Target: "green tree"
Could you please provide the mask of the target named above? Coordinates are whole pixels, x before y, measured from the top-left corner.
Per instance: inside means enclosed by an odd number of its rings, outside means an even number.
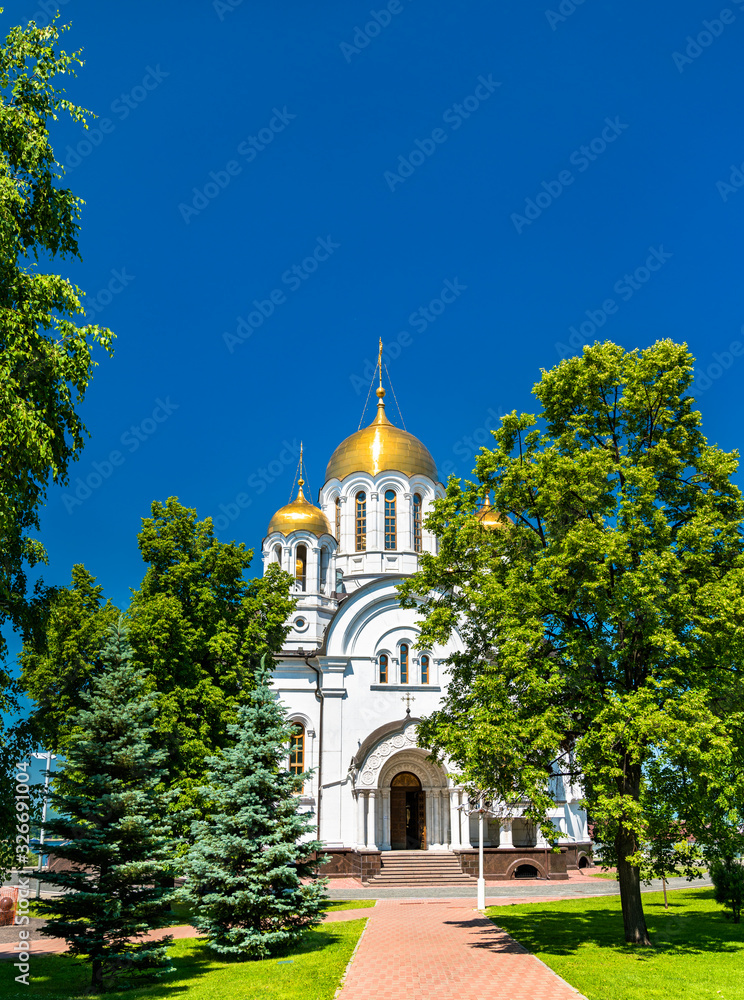
[[[71,863],[69,869],[48,874],[47,881],[65,892],[43,905],[49,916],[43,934],[67,939],[69,951],[91,963],[93,990],[103,991],[111,983],[133,982],[169,971],[165,942],[144,940],[147,931],[166,925],[173,878],[173,837],[165,816],[172,793],[163,793],[165,751],[156,751],[152,746],[153,723],[156,713],[156,694],[146,692],[145,672],[133,666],[125,631],[120,625],[110,628],[110,637],[102,654],[104,669],[91,677],[91,690],[80,695],[84,706],[73,717],[73,730],[66,744],[64,763],[54,779],[51,801],[60,817],[47,822],[46,835],[63,840],[54,855]]]
[[[272,564],[263,578],[247,581],[244,576],[254,554],[242,544],[218,542],[210,519],[198,522],[195,510],[182,506],[175,497],[163,504],[156,502],[152,504],[152,518],[144,519],[138,544],[148,568],[139,590],[134,592],[128,613],[130,638],[137,663],[146,669],[158,693],[158,743],[167,749],[170,780],[182,787],[182,808],[196,805],[195,789],[203,783],[207,757],[230,743],[229,725],[235,721],[239,705],[247,703],[262,654],[279,651],[288,632],[286,622],[294,602],[289,597],[290,578]]]
[[[409,607],[423,595],[421,645],[444,640],[459,627],[467,649],[451,662],[452,682],[443,708],[421,724],[421,736],[435,752],[449,755],[468,781],[508,801],[529,799],[528,815],[555,838],[546,814],[552,804],[551,775],[557,771],[582,780],[604,861],[617,864],[626,941],[649,943],[640,893],[640,852],[649,830],[648,804],[670,791],[652,765],[657,758],[684,770],[690,793],[680,803],[677,818],[689,832],[704,832],[706,811],[735,812],[742,802],[741,762],[744,589],[741,493],[731,482],[739,457],[707,444],[690,390],[694,362],[686,348],[667,340],[632,353],[610,343],[598,344],[547,372],[532,390],[542,406],[541,416],[511,414],[503,418],[492,450],[482,449],[476,465],[477,481],[462,488],[453,478],[427,523],[439,538],[439,555],[423,555],[421,571],[400,588]],[[502,519],[498,530],[486,530],[478,516],[487,501]]]
[[[714,886],[714,895],[717,902],[731,909],[734,923],[740,923],[742,909],[744,905],[744,869],[740,860],[729,857],[715,858],[710,867],[711,876]]]
[[[300,881],[311,876],[315,865],[309,858],[323,846],[310,837],[313,827],[310,813],[301,813],[298,794],[310,774],[291,774],[287,764],[292,728],[287,722],[283,708],[270,688],[271,673],[267,670],[259,673],[249,703],[240,707],[236,724],[229,727],[234,744],[209,760],[208,786],[201,790],[211,804],[208,817],[194,824],[193,841],[185,866],[187,899],[193,906],[195,926],[209,937],[210,947],[220,954],[242,958],[262,958],[298,940],[304,929],[321,922],[328,880]]]
[[[43,271],[44,263],[54,258],[79,257],[78,241],[81,200],[60,184],[63,170],[55,158],[49,139],[49,123],[64,113],[85,126],[85,111],[66,100],[56,83],[60,76],[74,75],[81,54],[57,50],[58,27],[37,28],[32,21],[26,28],[12,27],[0,48],[0,720],[0,791],[6,800],[10,794],[10,768],[30,748],[29,733],[11,720],[18,714],[18,687],[2,665],[7,651],[1,628],[9,624],[26,638],[37,628],[45,604],[43,587],[38,583],[31,596],[27,591],[27,569],[47,560],[42,544],[28,534],[39,528],[39,512],[50,482],[66,483],[69,464],[80,455],[86,431],[76,409],[83,400],[95,363],[91,354],[96,343],[110,352],[112,334],[96,325],[79,325],[76,320],[83,314],[80,290],[63,277]],[[10,835],[8,812],[4,810],[0,833]]]
[[[101,668],[101,652],[111,627],[117,622],[120,612],[110,601],[103,602],[103,587],[95,584],[95,578],[81,565],[74,565],[71,586],[58,589],[51,594],[43,638],[29,639],[24,645],[20,659],[22,667],[21,684],[37,705],[30,719],[31,730],[36,741],[48,749],[59,752],[71,731],[71,719],[83,703],[81,695],[89,689],[92,675]]]

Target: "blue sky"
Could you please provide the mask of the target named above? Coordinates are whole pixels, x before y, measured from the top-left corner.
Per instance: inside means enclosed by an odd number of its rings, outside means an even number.
[[[335,444],[358,427],[379,336],[389,345],[389,368],[407,427],[427,444],[443,473],[469,474],[475,451],[501,412],[535,409],[530,390],[540,374],[585,339],[608,338],[632,350],[664,336],[687,342],[698,359],[700,400],[707,436],[727,449],[739,446],[743,354],[744,292],[741,275],[744,204],[744,141],[741,130],[744,0],[722,5],[704,2],[583,2],[394,0],[390,3],[244,0],[164,0],[119,4],[71,0],[61,5],[65,48],[83,47],[86,62],[67,94],[99,116],[88,132],[61,122],[53,138],[73,192],[85,199],[80,243],[84,260],[57,266],[86,291],[89,313],[117,334],[115,358],[102,356],[82,412],[92,436],[67,488],[50,491],[41,534],[49,553],[48,582],[67,583],[73,563],[83,562],[120,606],[143,576],[135,535],[153,500],[174,496],[217,522],[222,540],[239,539],[258,551],[271,513],[288,500],[302,438],[314,497]],[[5,25],[49,18],[39,0],[15,0],[2,17]]]

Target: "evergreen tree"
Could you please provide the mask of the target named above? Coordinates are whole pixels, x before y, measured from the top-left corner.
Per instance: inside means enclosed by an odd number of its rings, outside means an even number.
[[[54,853],[71,864],[71,869],[49,874],[46,879],[65,893],[44,905],[51,916],[43,933],[67,939],[70,953],[82,956],[92,964],[92,988],[102,992],[109,982],[134,981],[168,971],[166,941],[142,940],[147,931],[164,925],[172,888],[172,840],[165,816],[172,793],[160,793],[159,786],[165,775],[165,751],[153,751],[151,739],[155,714],[156,693],[146,693],[145,674],[131,664],[131,651],[121,624],[111,627],[109,639],[101,655],[104,670],[92,676],[90,693],[80,695],[85,706],[72,717],[73,730],[66,744],[64,765],[55,777],[51,802],[61,817],[46,823],[46,834],[66,841]]]
[[[209,786],[201,791],[211,800],[211,816],[192,825],[193,843],[186,864],[187,898],[194,908],[194,924],[209,937],[211,947],[221,955],[261,958],[297,940],[304,929],[320,922],[327,880],[315,880],[302,885],[301,879],[313,876],[313,863],[308,859],[323,846],[316,840],[303,840],[312,830],[310,814],[300,812],[298,794],[309,774],[293,774],[287,769],[288,746],[292,731],[283,709],[270,687],[270,673],[262,664],[249,703],[239,708],[237,724],[229,727],[235,744],[209,760]]]

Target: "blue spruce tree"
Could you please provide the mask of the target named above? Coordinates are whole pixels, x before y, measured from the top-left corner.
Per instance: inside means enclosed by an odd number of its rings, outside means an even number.
[[[48,874],[45,879],[65,892],[42,906],[50,913],[43,934],[67,939],[69,952],[92,963],[92,990],[103,991],[110,986],[131,985],[169,970],[166,945],[170,939],[146,940],[146,932],[166,925],[173,882],[173,841],[167,810],[174,793],[162,791],[165,751],[154,751],[151,744],[156,694],[147,692],[144,672],[131,665],[131,652],[121,623],[111,627],[109,638],[101,654],[103,670],[91,678],[91,690],[82,696],[86,706],[75,713],[63,765],[54,778],[51,801],[59,817],[45,823],[46,835],[64,841],[53,853],[70,867]]]
[[[309,838],[313,828],[310,814],[300,812],[299,794],[309,774],[292,774],[286,766],[292,729],[270,685],[270,672],[262,661],[249,704],[240,708],[237,723],[229,728],[235,744],[209,760],[209,786],[202,790],[211,803],[211,816],[192,825],[193,843],[186,862],[186,896],[194,911],[193,921],[218,954],[242,959],[263,957],[283,949],[299,939],[304,929],[321,922],[327,881],[313,878],[313,855],[323,847],[320,842]]]

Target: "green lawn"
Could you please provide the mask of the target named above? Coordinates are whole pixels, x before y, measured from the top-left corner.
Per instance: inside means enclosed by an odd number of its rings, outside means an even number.
[[[233,963],[215,960],[204,944],[191,939],[177,940],[170,949],[177,970],[158,983],[141,989],[110,993],[105,996],[127,1000],[147,998],[210,1000],[331,1000],[363,929],[365,919],[333,923],[308,931],[299,946],[287,954],[271,960]],[[90,976],[89,966],[65,956],[31,957],[30,987],[15,983],[13,963],[0,962],[0,998],[17,1000],[38,996],[45,1000],[85,1000]]]
[[[653,948],[640,949],[624,945],[619,897],[612,897],[493,907],[486,912],[498,924],[590,1000],[697,1000],[704,997],[714,1000],[744,1000],[744,923],[734,924],[714,901],[711,888],[669,891],[669,910],[665,912],[662,893],[643,894],[644,906]]]
[[[364,899],[362,900],[340,900],[332,901],[324,908],[326,912],[337,910],[349,910],[374,907],[376,900],[372,899]]]

